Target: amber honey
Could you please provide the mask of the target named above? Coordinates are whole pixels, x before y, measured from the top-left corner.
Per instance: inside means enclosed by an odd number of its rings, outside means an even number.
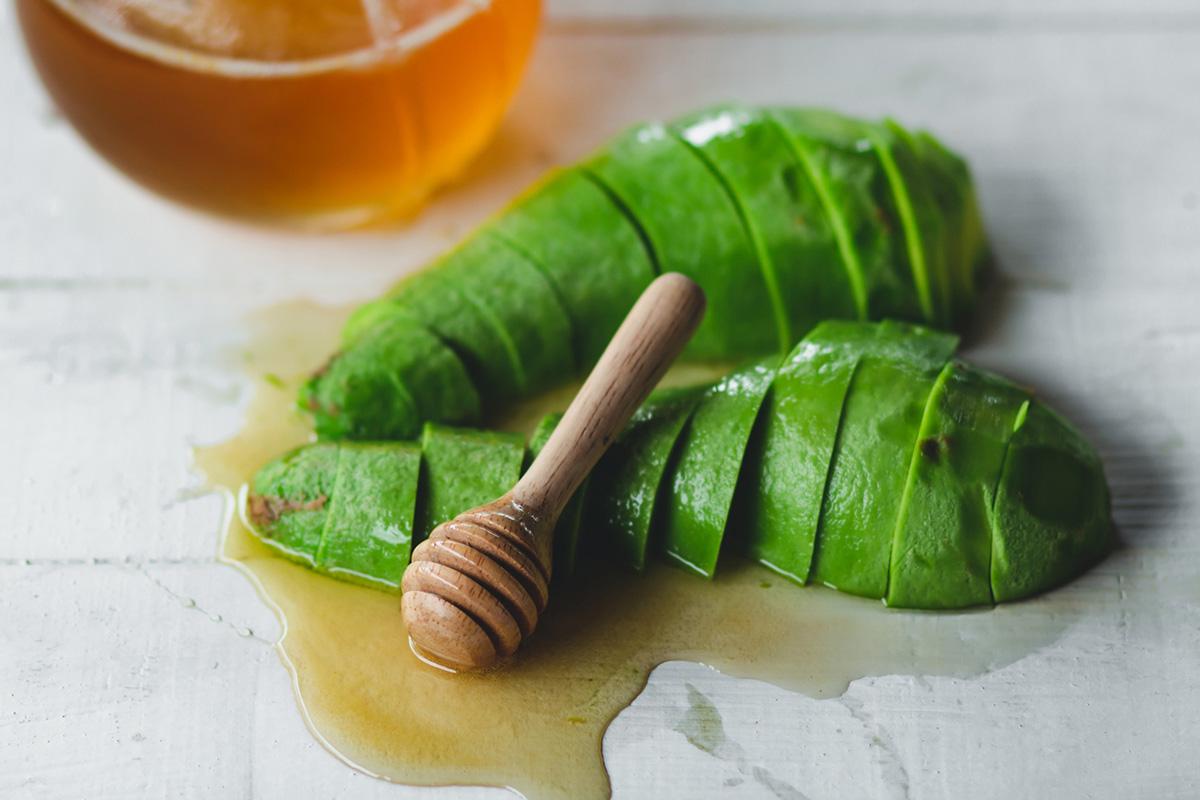
[[[539,20],[541,0],[195,0],[17,0],[18,13],[32,60],[61,111],[97,151],[137,181],[171,198],[227,214],[345,227],[404,215],[416,209],[432,190],[454,177],[492,135],[523,73]]]

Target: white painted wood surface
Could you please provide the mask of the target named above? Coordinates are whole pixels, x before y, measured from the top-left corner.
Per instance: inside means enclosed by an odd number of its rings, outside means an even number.
[[[887,112],[933,128],[971,157],[1003,273],[971,357],[1041,387],[1099,443],[1106,457],[1126,548],[1067,591],[1080,612],[1059,640],[1011,665],[974,679],[896,676],[857,680],[841,699],[817,701],[685,664],[667,664],[610,730],[604,747],[618,797],[1194,798],[1200,795],[1200,321],[1200,18],[1190,0],[1081,0],[784,2],[559,0],[517,107],[468,183],[447,193],[408,231],[322,238],[251,229],[194,215],[141,192],[89,153],[54,113],[22,58],[10,4],[0,4],[0,579],[0,797],[386,798],[462,794],[391,786],[357,775],[324,752],[306,732],[271,642],[277,625],[242,576],[214,562],[220,502],[189,498],[188,446],[233,433],[251,386],[235,369],[249,310],[301,295],[338,303],[368,296],[454,239],[548,165],[579,156],[624,124],[724,98],[830,104],[871,115]],[[724,718],[725,739],[705,754],[674,730],[691,690],[711,698]]]

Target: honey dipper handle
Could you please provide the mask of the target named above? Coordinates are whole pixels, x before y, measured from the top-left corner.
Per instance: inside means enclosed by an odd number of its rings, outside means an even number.
[[[580,484],[685,346],[703,317],[706,301],[702,288],[680,273],[666,273],[651,283],[633,306],[533,464],[512,491],[512,499],[545,519],[556,518]]]

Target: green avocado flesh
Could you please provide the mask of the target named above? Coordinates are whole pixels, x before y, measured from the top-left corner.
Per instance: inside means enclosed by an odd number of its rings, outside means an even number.
[[[1111,499],[1098,454],[1068,422],[1036,400],[1018,424],[1010,442],[993,509],[994,534],[991,564],[991,584],[994,601],[1003,602],[1022,598],[1062,585],[1098,561],[1112,547]]]
[[[724,106],[684,117],[672,125],[672,130],[701,153],[729,188],[739,208],[763,268],[778,328],[782,331],[781,351],[788,351],[794,342],[824,318],[856,318],[858,312],[849,279],[840,261],[838,247],[821,202],[788,141],[778,127],[760,111],[736,106]]]
[[[476,306],[487,311],[496,319],[515,349],[524,379],[522,392],[527,395],[556,385],[575,372],[574,356],[571,350],[572,324],[553,287],[543,274],[528,258],[485,230],[470,239],[466,245],[455,251],[439,271],[447,283],[454,285],[470,297]]]
[[[294,450],[267,464],[256,473],[250,488],[250,501],[246,508],[247,520],[265,543],[293,558],[315,565],[329,512],[329,500],[333,494],[336,481],[340,446],[336,443],[321,443]]]
[[[481,418],[480,398],[459,357],[423,325],[406,315],[392,315],[373,326],[350,347],[340,352],[306,384],[301,396],[301,406],[312,413],[317,436],[332,439],[409,439],[419,434],[423,420],[434,418],[469,424]]]
[[[503,323],[489,305],[448,278],[447,270],[431,269],[416,274],[399,284],[388,298],[360,309],[347,325],[352,341],[382,321],[397,315],[416,318],[458,355],[475,386],[488,388],[480,395],[484,406],[503,405],[526,394],[528,382],[519,352]],[[462,250],[453,251],[442,264],[479,252],[481,242],[472,238]]]
[[[821,582],[898,607],[944,609],[1015,600],[1055,587],[1079,574],[1113,545],[1109,492],[1099,457],[1077,431],[1021,387],[952,359],[956,336],[900,322],[827,321],[818,325],[785,357],[752,362],[718,383],[658,392],[638,411],[560,517],[554,553],[557,580],[568,580],[604,553],[640,569],[650,548],[677,564],[708,577],[718,568],[724,540],[797,583]],[[243,513],[255,534],[287,556],[338,578],[394,589],[414,544],[436,524],[509,491],[529,461],[520,436],[429,424],[419,444],[317,442],[265,465],[254,478]],[[529,450],[539,453],[561,417],[551,414],[535,431]],[[362,337],[369,341],[386,322],[379,322]]]
[[[520,476],[524,464],[525,446],[522,437],[516,434],[451,428],[430,423],[426,425],[422,435],[421,493],[418,500],[414,542],[422,542],[435,527],[462,512],[497,499],[511,489]]]
[[[620,210],[608,192],[577,168],[559,172],[535,187],[491,225],[495,233],[529,256],[553,285],[573,324],[575,357],[578,364],[592,364],[598,359],[630,307],[656,274],[652,258],[638,230]]]
[[[940,209],[934,204],[922,164],[919,160],[908,131],[892,120],[885,120],[883,124],[871,126],[870,138],[884,168],[904,235],[910,269],[924,318],[936,324],[945,324],[950,312],[949,278],[943,258]]]
[[[692,412],[705,392],[703,387],[657,391],[635,414],[620,437],[616,440],[593,471],[584,514],[585,526],[594,529],[594,537],[621,560],[638,570],[643,569],[662,484],[677,441]]]
[[[320,443],[297,449],[261,469],[253,481],[246,520],[263,541],[295,560],[341,579],[388,588],[397,588],[410,551],[420,452],[416,445],[404,443]]]
[[[852,594],[880,598],[886,594],[893,535],[915,443],[928,398],[939,371],[954,352],[958,338],[917,329],[908,334],[888,333],[882,324],[876,329],[880,335],[858,348],[859,359],[847,392],[822,503],[811,579]]]
[[[342,352],[304,388],[301,404],[313,414],[320,438],[378,440],[416,436],[424,422],[467,424],[498,417],[514,404],[567,381],[593,365],[641,291],[660,273],[679,271],[697,280],[708,298],[707,314],[684,357],[727,363],[788,352],[817,322],[829,319],[895,319],[941,325],[967,321],[987,252],[975,194],[965,162],[926,132],[912,133],[895,121],[869,122],[818,109],[749,107],[728,103],[663,123],[644,124],[622,133],[582,163],[553,171],[433,264],[354,312],[343,329]]]
[[[912,139],[933,199],[941,214],[942,246],[950,284],[950,295],[953,299],[951,322],[956,324],[973,312],[981,271],[987,262],[987,247],[973,184],[967,164],[928,132],[918,132]]]
[[[931,322],[914,281],[908,258],[904,230],[900,222],[887,172],[875,145],[872,125],[823,110],[777,108],[769,111],[807,168],[809,176],[822,195],[825,206],[843,240],[841,251],[843,259],[850,259],[851,279],[860,286],[860,314],[875,319],[891,317]]]
[[[750,557],[799,583],[806,583],[812,559],[822,493],[825,485],[842,407],[861,343],[875,338],[875,326],[846,322],[826,322],[817,326],[783,361],[766,396],[743,463],[742,478],[733,514],[735,534]]]
[[[560,581],[570,577],[575,570],[584,502],[590,481],[590,476],[582,484],[565,506],[556,525],[553,550],[553,565],[552,574],[555,580]],[[556,427],[561,421],[563,414],[558,412],[549,414],[542,419],[530,437],[526,469],[542,450]]]
[[[661,272],[679,272],[693,278],[707,292],[709,309],[686,351],[695,358],[721,358],[730,353],[764,353],[778,351],[781,333],[773,321],[765,324],[762,318],[773,305],[756,254],[735,206],[722,184],[695,152],[660,125],[645,125],[622,134],[586,164],[585,168],[610,190],[646,234]]]
[[[990,570],[992,529],[991,508],[1017,415],[1028,402],[1029,393],[1003,379],[952,361],[942,370],[930,396],[913,453],[905,497],[892,544],[887,600],[890,606],[929,608],[957,608],[991,603]]]
[[[664,502],[661,547],[667,558],[693,572],[711,578],[714,574],[747,444],[766,393],[771,384],[780,359],[774,356],[735,371],[709,389],[700,399],[679,437],[668,501]]]
[[[348,444],[340,448],[336,479],[322,542],[317,552],[317,569],[352,581],[398,588],[411,548],[421,451],[415,444]]]

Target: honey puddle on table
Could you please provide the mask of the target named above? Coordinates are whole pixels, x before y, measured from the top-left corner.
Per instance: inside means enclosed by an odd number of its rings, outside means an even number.
[[[658,564],[640,576],[615,568],[599,568],[566,587],[558,586],[537,633],[512,664],[486,675],[449,674],[420,663],[410,651],[396,596],[339,582],[285,561],[256,541],[231,513],[221,557],[245,570],[281,617],[284,632],[278,646],[311,730],[332,752],[358,768],[385,779],[409,784],[509,786],[531,798],[604,797],[609,790],[600,747],[607,724],[641,692],[653,667],[669,659],[701,662],[731,676],[754,678],[815,697],[835,696],[859,677],[890,674],[971,676],[1005,665],[1055,640],[1070,622],[1069,610],[1036,603],[960,614],[903,613],[823,588],[800,588],[760,568],[726,556],[717,580],[709,582]],[[270,309],[255,321],[258,331],[246,355],[247,366],[261,383],[242,431],[228,442],[196,451],[197,463],[211,485],[228,491],[230,499],[264,461],[311,438],[309,428],[292,403],[300,378],[332,350],[344,311],[300,303]],[[571,396],[568,390],[522,409],[507,422],[521,430],[548,408],[563,408]]]

